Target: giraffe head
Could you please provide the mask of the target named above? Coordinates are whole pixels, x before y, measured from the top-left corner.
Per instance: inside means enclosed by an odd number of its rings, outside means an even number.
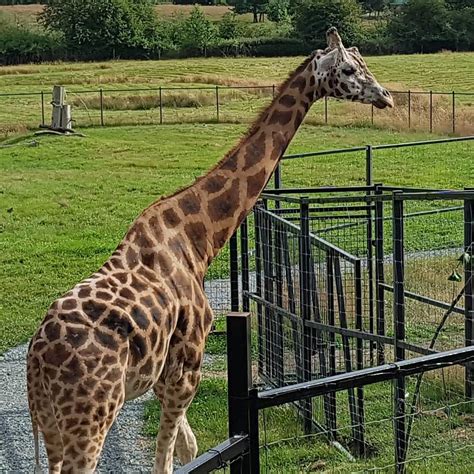
[[[378,108],[393,107],[393,99],[389,91],[380,85],[369,70],[364,60],[356,47],[345,48],[336,28],[332,27],[327,32],[328,47],[323,52],[316,54],[316,82],[322,86],[323,95],[371,104]]]

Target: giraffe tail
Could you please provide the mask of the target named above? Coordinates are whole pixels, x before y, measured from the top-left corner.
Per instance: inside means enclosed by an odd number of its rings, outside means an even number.
[[[32,428],[34,440],[35,460],[35,465],[34,474],[42,474],[42,471],[40,463],[39,452],[39,439],[38,424],[33,414],[31,417],[32,424]]]

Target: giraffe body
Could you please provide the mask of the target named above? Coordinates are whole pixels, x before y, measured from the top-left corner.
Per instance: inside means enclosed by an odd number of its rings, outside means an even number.
[[[212,170],[189,187],[154,203],[138,217],[117,249],[100,270],[53,303],[31,342],[28,354],[28,397],[34,433],[42,432],[48,455],[50,473],[93,473],[107,433],[125,401],[136,397],[153,388],[162,406],[154,469],[155,473],[171,473],[174,452],[183,464],[191,461],[197,453],[197,443],[185,415],[198,386],[205,341],[212,323],[212,312],[203,289],[204,276],[210,263],[253,206],[313,102],[326,95],[369,103],[381,108],[394,105],[390,95],[373,77],[355,48],[345,49],[335,28],[328,31],[328,49],[316,51],[289,77],[272,103],[257,120],[248,133]]]

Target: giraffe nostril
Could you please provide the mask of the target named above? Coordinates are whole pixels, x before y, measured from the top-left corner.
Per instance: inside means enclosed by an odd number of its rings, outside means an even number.
[[[383,89],[383,92],[382,92],[384,96],[388,97],[390,95],[388,91],[385,89]]]

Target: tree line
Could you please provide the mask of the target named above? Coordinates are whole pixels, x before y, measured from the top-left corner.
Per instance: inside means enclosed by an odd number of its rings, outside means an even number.
[[[0,17],[0,62],[4,64],[61,59],[162,58],[219,55],[283,56],[306,54],[313,49],[325,46],[325,32],[329,26],[336,26],[342,33],[347,44],[357,45],[364,54],[422,53],[444,50],[474,50],[474,8],[472,0],[407,0],[405,4],[395,8],[390,6],[390,0],[234,0],[233,11],[225,14],[221,20],[212,21],[197,5],[189,15],[164,19],[157,16],[150,0],[49,0],[39,18],[40,28],[6,21]],[[255,24],[242,21],[239,14],[251,12]]]

